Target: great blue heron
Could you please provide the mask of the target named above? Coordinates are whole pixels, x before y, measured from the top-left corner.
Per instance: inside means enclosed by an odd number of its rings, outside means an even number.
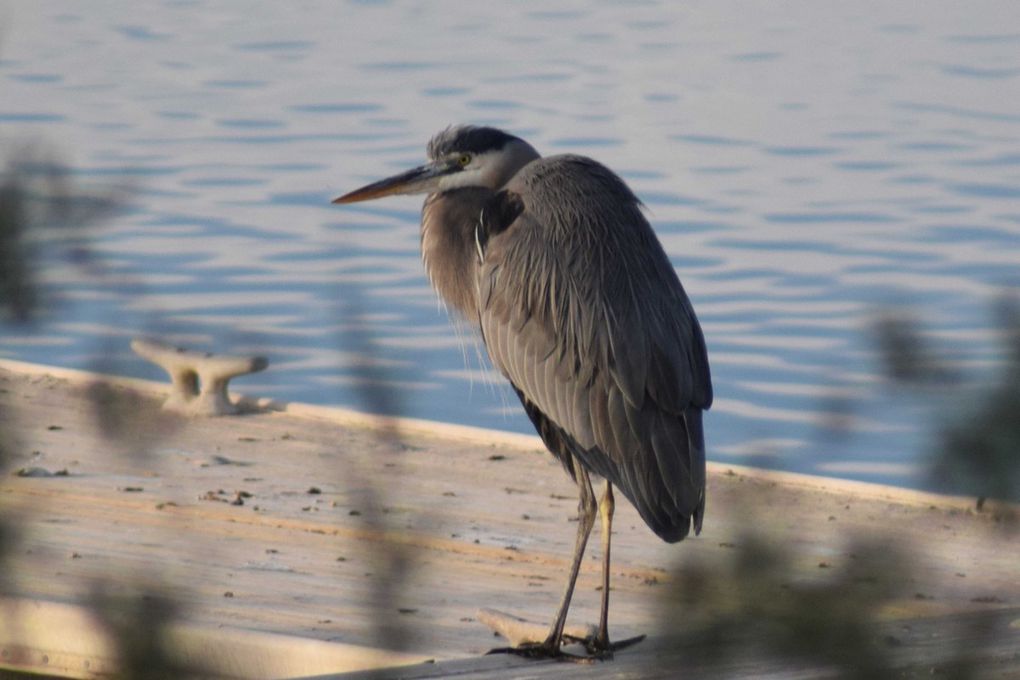
[[[575,548],[566,588],[545,642],[529,648],[530,653],[559,655],[565,620],[587,540],[598,512],[602,522],[603,566],[600,621],[596,637],[585,642],[592,654],[608,655],[612,649],[607,630],[611,523],[614,510],[613,485],[629,499],[649,527],[665,541],[675,542],[700,531],[705,505],[705,451],[701,414],[713,401],[705,341],[691,304],[669,260],[641,210],[640,201],[616,174],[592,159],[575,155],[541,156],[524,140],[492,127],[456,126],[440,131],[427,145],[429,163],[340,196],[333,203],[351,203],[396,194],[427,193],[422,213],[421,235],[424,266],[438,295],[480,331],[492,363],[509,380],[547,448],[560,461],[579,487],[579,518]],[[597,505],[589,473],[605,479],[605,492]]]

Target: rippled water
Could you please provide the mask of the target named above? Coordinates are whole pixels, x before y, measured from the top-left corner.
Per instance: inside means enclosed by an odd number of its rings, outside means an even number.
[[[0,354],[20,359],[158,378],[160,372],[129,354],[128,338],[150,332],[201,349],[266,353],[271,370],[236,382],[244,392],[326,404],[398,409],[407,415],[528,432],[530,428],[508,388],[487,378],[473,343],[453,333],[423,274],[418,255],[419,197],[337,208],[328,201],[339,193],[420,161],[427,137],[450,122],[494,123],[525,137],[544,153],[579,152],[599,158],[622,174],[642,200],[699,313],[709,344],[718,399],[707,420],[711,458],[914,486],[926,484],[917,462],[930,440],[922,401],[884,384],[867,330],[874,314],[888,304],[907,305],[925,321],[926,332],[979,374],[993,374],[998,351],[989,306],[999,292],[1020,282],[1020,16],[1016,3],[903,3],[584,3],[336,2],[252,3],[183,1],[133,3],[18,2],[5,6],[0,58],[0,141],[5,151],[34,138],[59,150],[84,186],[131,186],[129,206],[92,234],[95,264],[84,268],[62,259],[59,238],[47,244],[49,311],[34,329],[0,326]],[[365,403],[365,383],[391,386],[390,399]]]

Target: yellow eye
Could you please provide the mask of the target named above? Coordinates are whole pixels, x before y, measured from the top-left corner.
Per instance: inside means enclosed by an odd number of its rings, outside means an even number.
[[[467,154],[463,154],[458,158],[458,162],[460,166],[465,167],[470,163],[472,159],[471,155]]]

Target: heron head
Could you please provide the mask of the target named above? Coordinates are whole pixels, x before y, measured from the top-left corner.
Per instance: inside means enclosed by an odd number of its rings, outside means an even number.
[[[437,134],[428,142],[427,151],[429,161],[425,164],[360,188],[335,199],[332,203],[350,203],[374,199],[396,194],[435,193],[463,187],[483,187],[495,190],[506,184],[520,168],[539,157],[538,153],[524,140],[492,127],[450,126]]]

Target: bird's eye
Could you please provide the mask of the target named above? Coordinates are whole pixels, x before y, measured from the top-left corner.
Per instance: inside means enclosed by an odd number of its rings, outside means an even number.
[[[472,158],[470,154],[463,154],[459,156],[457,163],[462,167],[465,167],[471,162]]]

